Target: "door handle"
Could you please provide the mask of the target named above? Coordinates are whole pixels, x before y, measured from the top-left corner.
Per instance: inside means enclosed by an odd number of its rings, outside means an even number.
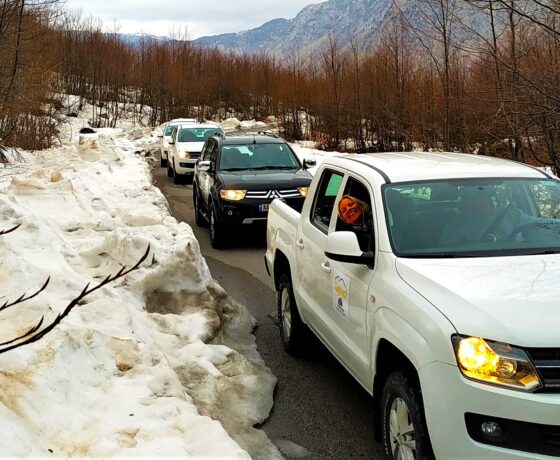
[[[304,248],[303,239],[299,239],[301,240],[296,241],[296,246],[301,249],[303,249]]]
[[[324,272],[329,273],[331,272],[331,268],[328,262],[325,262],[321,264],[321,268]]]

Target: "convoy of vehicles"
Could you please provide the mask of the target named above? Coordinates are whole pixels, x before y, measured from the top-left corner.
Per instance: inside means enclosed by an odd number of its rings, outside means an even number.
[[[200,157],[204,144],[209,137],[214,136],[225,136],[223,129],[218,124],[212,123],[200,123],[202,124],[189,123],[174,125],[169,145],[167,167],[167,176],[173,178],[175,184],[179,183],[184,179],[192,180],[194,173],[195,165]]]
[[[376,435],[391,458],[484,459],[547,458],[560,455],[560,274],[560,182],[543,171],[518,163],[473,155],[418,153],[393,153],[337,156],[326,159],[315,174],[301,212],[281,200],[273,200],[268,216],[266,266],[278,291],[278,315],[281,337],[286,351],[294,355],[304,349],[310,329],[372,396]],[[342,220],[338,206],[342,197],[353,197],[367,213],[362,225],[350,226]]]
[[[273,199],[281,198],[295,208],[301,209],[312,177],[306,169],[314,165],[315,161],[300,161],[286,141],[274,135],[267,134],[235,136],[228,137],[215,136],[208,139],[204,146],[200,160],[197,164],[193,185],[193,199],[196,223],[200,226],[209,225],[211,245],[215,248],[221,248],[226,246],[231,235],[235,235],[237,229],[243,226],[266,222],[269,206]]]

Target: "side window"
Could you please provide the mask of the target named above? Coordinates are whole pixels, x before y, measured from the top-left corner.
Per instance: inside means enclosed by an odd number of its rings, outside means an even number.
[[[209,141],[207,141],[204,145],[201,153],[200,160],[203,161],[207,160],[209,156],[208,154],[210,147],[213,144]]]
[[[361,250],[365,252],[369,250],[373,234],[373,224],[372,201],[368,190],[361,182],[351,177],[347,181],[343,196],[338,204],[336,231],[352,231],[356,233]]]
[[[327,234],[336,198],[343,179],[343,174],[329,170],[325,170],[322,176],[311,213],[311,222],[324,233]]]

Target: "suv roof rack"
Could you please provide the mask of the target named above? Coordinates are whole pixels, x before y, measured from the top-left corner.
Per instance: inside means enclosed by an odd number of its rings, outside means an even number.
[[[261,135],[269,136],[271,137],[278,138],[280,137],[276,134],[270,131],[258,131],[258,134]]]

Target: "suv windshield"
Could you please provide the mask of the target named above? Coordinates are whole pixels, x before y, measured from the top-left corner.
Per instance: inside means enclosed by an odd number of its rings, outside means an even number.
[[[395,254],[405,257],[480,257],[506,255],[559,253],[560,249],[560,182],[553,180],[520,179],[512,178],[492,178],[494,179],[453,180],[392,184],[383,186],[384,201],[387,226]]]
[[[300,163],[290,149],[286,144],[272,143],[274,144],[227,145],[223,145],[220,163],[220,168],[223,171],[246,170],[288,169],[286,170],[300,169]]]
[[[206,128],[183,128],[179,130],[178,137],[178,142],[203,142],[210,137],[216,135],[223,135],[222,129],[218,127],[208,127]]]

